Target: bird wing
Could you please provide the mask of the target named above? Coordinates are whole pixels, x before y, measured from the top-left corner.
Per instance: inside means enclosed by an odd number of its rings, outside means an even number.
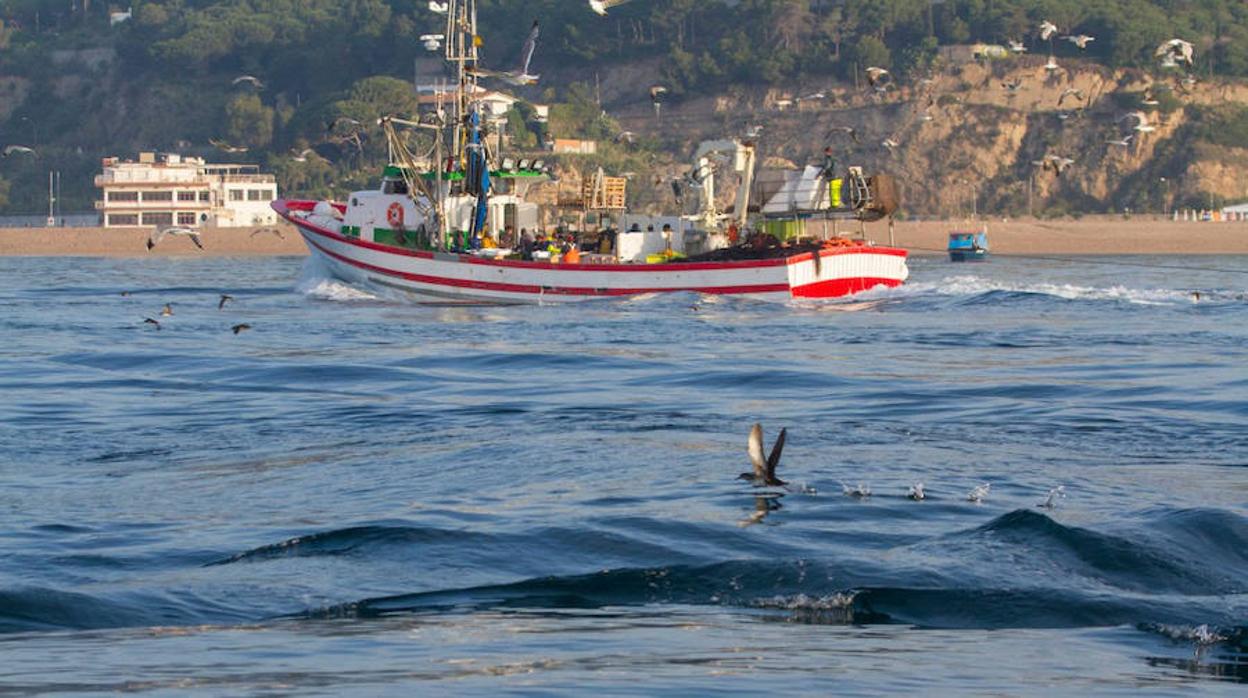
[[[748,453],[756,476],[762,478],[766,476],[766,465],[763,454],[763,437],[761,424],[757,423],[752,428],[749,435],[748,444]]]
[[[532,25],[531,30],[523,46],[521,53],[520,74],[527,75],[532,56],[535,50],[537,39],[539,35],[539,24],[536,19]]]
[[[202,250],[204,248],[199,235],[196,233],[189,233],[189,236],[192,241],[198,248]]]
[[[787,433],[787,428],[782,428],[775,442],[766,462],[766,474],[768,480],[776,480],[775,471],[780,461]]]

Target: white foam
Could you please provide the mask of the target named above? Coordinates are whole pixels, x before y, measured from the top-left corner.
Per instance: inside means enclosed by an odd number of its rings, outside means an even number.
[[[849,592],[845,593],[838,593],[822,596],[809,596],[805,594],[787,595],[778,595],[770,598],[754,600],[753,605],[759,608],[791,610],[843,610],[851,608],[856,592]]]
[[[937,281],[911,282],[889,289],[878,288],[861,293],[855,298],[892,298],[930,295],[971,297],[993,292],[1027,293],[1043,295],[1069,300],[1105,300],[1147,305],[1155,305],[1181,303],[1188,304],[1194,302],[1191,290],[1129,288],[1121,285],[1103,287],[1048,283],[1018,283],[970,275],[947,276]]]
[[[378,296],[340,281],[332,276],[322,260],[314,256],[306,261],[296,284],[296,291],[317,299],[342,302],[347,301],[376,300]]]

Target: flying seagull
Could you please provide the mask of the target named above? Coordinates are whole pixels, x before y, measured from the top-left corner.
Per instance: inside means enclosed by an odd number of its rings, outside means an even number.
[[[1041,508],[1050,509],[1056,508],[1056,500],[1065,497],[1065,487],[1060,485],[1049,491],[1046,499],[1036,506]]]
[[[988,495],[991,485],[987,482],[972,489],[968,496],[968,501],[979,503]]]
[[[1002,87],[1006,89],[1010,94],[1011,97],[1016,96],[1018,90],[1022,84],[1022,78],[1019,77],[1010,82],[1003,82]]]
[[[848,126],[834,126],[829,129],[829,132],[840,132],[848,135],[854,143],[859,143],[859,139],[855,128]]]
[[[1054,56],[1051,53],[1047,61],[1043,68],[1047,71],[1052,72],[1058,70],[1059,66],[1056,61]]]
[[[601,16],[606,16],[608,9],[620,5],[630,0],[588,0],[588,5],[592,11]]]
[[[3,150],[3,156],[7,158],[8,157],[15,154],[35,154],[35,149],[26,146],[13,144],[15,145],[11,145],[5,146]]]
[[[617,143],[626,143],[631,144],[635,142],[637,137],[637,133],[626,130],[617,134],[614,139]]]
[[[220,294],[220,300],[218,306],[218,310],[222,310],[227,302],[234,300],[233,296],[226,294]]]
[[[1121,121],[1131,120],[1134,122],[1131,128],[1136,132],[1145,133],[1154,131],[1156,127],[1149,124],[1147,116],[1143,111],[1135,111],[1125,115],[1118,120]]]
[[[420,36],[420,40],[422,43],[424,48],[429,51],[437,51],[442,47],[442,43],[444,39],[444,35],[440,34],[426,34]]]
[[[757,486],[782,486],[787,484],[776,476],[775,472],[780,460],[786,436],[787,429],[783,428],[777,438],[768,457],[764,461],[763,454],[763,436],[761,424],[756,423],[750,431],[747,449],[754,471],[740,474],[737,479],[749,480]]]
[[[1082,50],[1086,50],[1088,43],[1094,41],[1095,37],[1080,34],[1082,35],[1074,35],[1061,37],[1075,45]]]
[[[1042,22],[1039,28],[1039,35],[1041,40],[1049,40],[1057,31],[1057,27],[1047,20]]]
[[[1021,54],[1027,51],[1027,50],[1022,41],[1009,40],[1008,42],[1010,51],[1016,54]]]
[[[159,314],[163,317],[167,317],[171,316],[175,313],[172,308],[171,303],[166,303]]]
[[[259,79],[254,76],[248,75],[243,75],[235,78],[232,82],[233,85],[238,85],[242,83],[250,83],[256,90],[260,90],[264,89],[264,85]]]
[[[888,70],[876,66],[872,66],[865,69],[869,84],[872,88],[878,92],[884,92],[891,82],[891,76]]]
[[[1129,134],[1121,139],[1115,140],[1107,140],[1106,143],[1111,145],[1115,145],[1123,147],[1130,147],[1130,142],[1134,136],[1134,134]]]
[[[1162,59],[1162,67],[1174,67],[1181,62],[1192,66],[1193,60],[1193,44],[1184,40],[1176,38],[1165,42],[1158,46],[1155,52],[1155,56]]]
[[[530,62],[536,47],[536,41],[540,32],[538,20],[534,20],[529,34],[522,48],[519,63],[516,69],[509,71],[493,71],[474,67],[471,72],[482,77],[496,77],[518,86],[535,85],[541,76],[529,73]]]
[[[231,329],[236,336],[243,331],[251,329],[251,325],[245,323],[241,323],[231,327]]]
[[[1057,106],[1060,108],[1067,97],[1072,97],[1080,101],[1085,101],[1085,97],[1082,91],[1076,88],[1067,88],[1060,94]]]
[[[449,7],[449,2],[438,2],[435,0],[429,0],[428,5],[429,10],[437,14],[447,14]]]
[[[1061,174],[1074,163],[1073,159],[1050,154],[1038,161],[1032,161],[1033,165],[1040,167],[1045,170],[1053,170],[1059,178]]]
[[[881,146],[891,151],[891,150],[900,146],[899,142],[890,137],[891,138],[887,138],[881,142]]]
[[[204,249],[198,232],[192,229],[184,227],[163,227],[155,230],[149,237],[146,243],[147,248],[150,252],[165,236],[187,236],[200,250]]]
[[[210,144],[219,149],[227,153],[243,153],[248,152],[249,148],[246,146],[235,146],[220,140],[209,140]]]
[[[921,481],[910,486],[907,494],[907,498],[917,501],[921,501],[925,499],[924,485]]]

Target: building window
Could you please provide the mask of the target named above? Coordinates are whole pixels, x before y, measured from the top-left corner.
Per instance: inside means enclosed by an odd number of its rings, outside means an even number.
[[[196,191],[179,191],[177,196],[177,200],[181,202],[192,202],[196,201]]]
[[[146,202],[168,202],[173,200],[173,192],[168,190],[164,191],[146,191],[142,192],[142,200]]]
[[[172,225],[174,217],[172,212],[144,212],[141,219],[142,225]]]
[[[229,197],[230,201],[243,201],[245,193],[243,189],[233,189],[229,191]]]
[[[209,202],[211,195],[209,191],[200,191],[199,194],[199,201],[204,202]]]
[[[180,225],[193,226],[196,222],[196,214],[193,212],[179,212],[177,215],[177,223]]]
[[[138,191],[107,191],[107,198],[109,202],[138,202]]]
[[[107,226],[138,226],[138,214],[109,214],[107,217]]]
[[[252,189],[248,191],[248,200],[255,202],[268,200],[265,198],[267,191],[263,189]]]

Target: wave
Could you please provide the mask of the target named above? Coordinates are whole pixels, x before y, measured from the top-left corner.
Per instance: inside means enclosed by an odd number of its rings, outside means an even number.
[[[1224,290],[1146,288],[1133,288],[1121,285],[1103,286],[1087,286],[1072,284],[1042,283],[1019,283],[970,275],[948,276],[937,281],[913,281],[896,288],[871,290],[855,298],[864,299],[899,299],[933,297],[945,297],[958,300],[964,304],[996,304],[1036,299],[1056,299],[1068,301],[1106,301],[1138,305],[1192,305],[1200,303],[1244,303],[1244,293]],[[1199,292],[1199,299],[1193,292]]]

